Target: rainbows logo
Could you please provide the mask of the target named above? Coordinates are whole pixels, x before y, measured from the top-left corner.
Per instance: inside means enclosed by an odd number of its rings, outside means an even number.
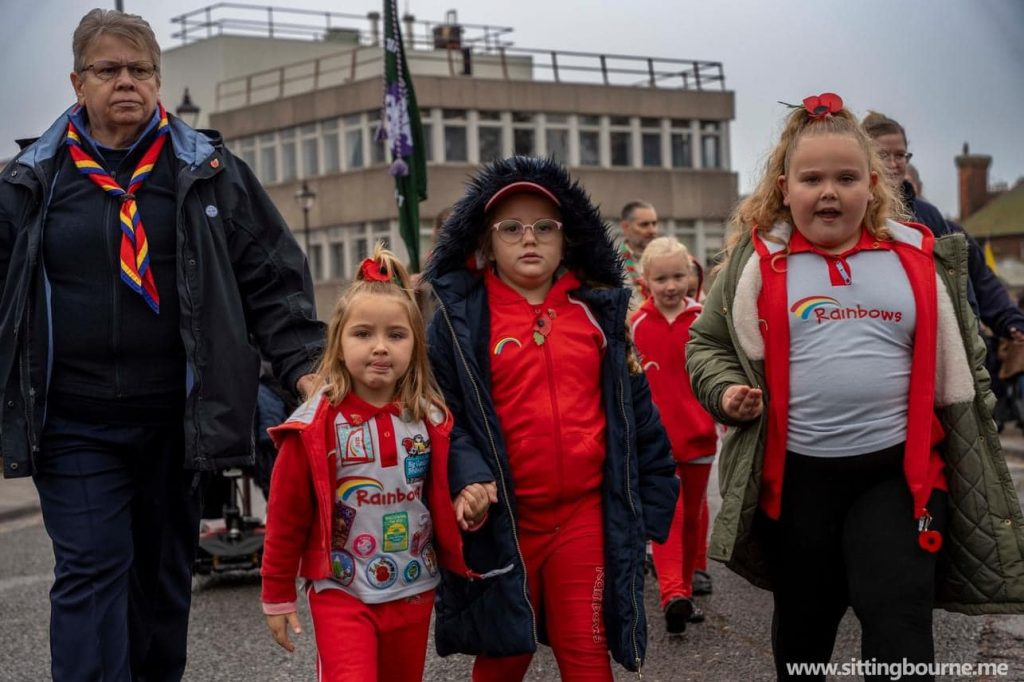
[[[810,296],[799,300],[791,306],[791,312],[803,320],[807,320],[815,309],[822,307],[840,307],[839,302],[834,298],[823,296]]]
[[[494,346],[493,353],[495,356],[500,355],[505,348],[506,347],[511,344],[521,348],[522,346],[521,342],[517,339],[513,337],[506,337],[499,340]]]
[[[374,479],[366,477],[350,476],[352,477],[343,477],[338,481],[337,494],[343,501],[346,501],[359,490],[368,489],[383,493],[383,488],[380,482]]]

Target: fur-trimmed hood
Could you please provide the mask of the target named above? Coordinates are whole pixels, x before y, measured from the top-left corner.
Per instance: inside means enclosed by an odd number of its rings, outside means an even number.
[[[617,287],[622,286],[622,265],[608,228],[586,192],[561,165],[551,159],[517,156],[484,165],[469,182],[465,194],[453,207],[452,213],[443,225],[427,265],[425,276],[430,283],[453,271],[465,270],[470,259],[474,257],[486,226],[484,208],[490,198],[503,187],[513,182],[526,181],[537,183],[550,190],[560,201],[566,245],[564,264],[577,275],[582,282]]]

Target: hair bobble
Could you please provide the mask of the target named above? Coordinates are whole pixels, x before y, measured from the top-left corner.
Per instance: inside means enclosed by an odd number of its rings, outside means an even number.
[[[391,282],[392,279],[383,262],[380,262],[372,258],[367,258],[362,261],[360,268],[363,281],[387,282]]]
[[[819,120],[843,110],[843,101],[841,97],[834,93],[827,92],[816,96],[810,96],[802,100],[802,105],[795,105],[780,101],[779,103],[794,109],[803,108],[807,113],[809,120]]]

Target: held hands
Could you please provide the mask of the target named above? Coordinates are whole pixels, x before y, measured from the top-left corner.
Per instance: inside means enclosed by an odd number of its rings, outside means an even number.
[[[468,485],[460,491],[453,503],[457,521],[461,529],[470,531],[475,530],[483,523],[490,505],[498,502],[496,482],[474,483]]]
[[[296,612],[293,611],[289,613],[278,615],[266,615],[267,625],[275,641],[283,648],[289,652],[295,651],[295,646],[289,638],[288,631],[289,625],[295,634],[301,634],[302,630]]]
[[[729,417],[738,421],[747,421],[757,418],[763,412],[762,390],[743,385],[730,385],[722,395],[721,403],[722,411]]]

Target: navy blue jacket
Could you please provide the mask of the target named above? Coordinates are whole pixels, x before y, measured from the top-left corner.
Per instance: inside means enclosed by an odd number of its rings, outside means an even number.
[[[968,300],[977,317],[998,336],[1009,338],[1011,327],[1024,332],[1024,314],[1011,300],[1005,288],[985,262],[981,247],[976,240],[957,223],[944,219],[937,207],[916,196],[912,184],[905,180],[902,186],[904,201],[913,214],[914,220],[928,226],[936,237],[952,234],[964,234],[968,242]]]
[[[258,349],[272,362],[275,373],[288,388],[313,369],[323,347],[324,326],[315,319],[313,288],[305,258],[283,220],[249,167],[222,146],[218,135],[207,136],[170,115],[170,145],[175,166],[176,290],[163,296],[178,295],[180,335],[185,355],[185,371],[180,386],[186,447],[181,460],[187,469],[210,470],[253,463],[253,431],[260,361]],[[40,255],[51,192],[67,130],[69,110],[0,172],[0,452],[6,477],[29,476],[40,448],[52,365],[46,271]]]
[[[550,161],[519,157],[485,166],[446,222],[426,270],[439,306],[428,331],[431,362],[455,421],[451,436],[450,481],[453,491],[473,482],[497,481],[499,497],[482,529],[464,536],[467,564],[486,578],[471,582],[444,571],[437,601],[435,632],[438,652],[505,656],[535,651],[537,642],[545,640],[543,614],[534,614],[529,602],[529,586],[517,538],[515,493],[505,443],[491,395],[490,363],[488,350],[490,318],[482,276],[463,266],[478,244],[484,224],[483,207],[489,197],[512,179],[536,181],[554,192],[561,202],[567,249],[564,263],[586,283],[571,294],[588,305],[609,340],[600,375],[607,423],[607,451],[603,489],[605,561],[604,614],[608,645],[614,659],[630,670],[640,670],[646,651],[646,619],[643,602],[645,544],[649,537],[662,542],[667,536],[679,489],[667,440],[643,373],[631,373],[628,359],[632,349],[626,323],[630,291],[621,287],[621,266],[609,235],[586,194],[561,167]]]

